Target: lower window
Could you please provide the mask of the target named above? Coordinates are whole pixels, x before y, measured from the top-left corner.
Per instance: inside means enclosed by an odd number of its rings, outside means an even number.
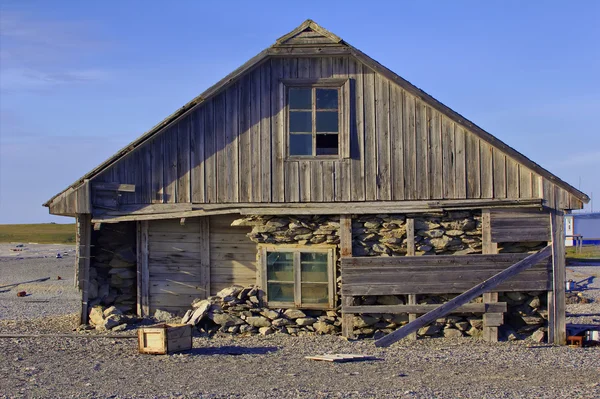
[[[266,292],[269,306],[276,307],[288,307],[321,309],[333,307],[335,294],[334,248],[328,247],[311,247],[301,248],[281,246],[261,246],[261,264],[263,288]]]

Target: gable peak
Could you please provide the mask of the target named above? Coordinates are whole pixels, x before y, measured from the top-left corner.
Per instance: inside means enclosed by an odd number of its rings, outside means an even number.
[[[322,27],[312,20],[308,19],[296,28],[290,32],[277,39],[275,46],[283,45],[287,45],[294,44],[292,39],[304,35],[302,34],[312,33],[336,44],[342,42],[341,38]]]

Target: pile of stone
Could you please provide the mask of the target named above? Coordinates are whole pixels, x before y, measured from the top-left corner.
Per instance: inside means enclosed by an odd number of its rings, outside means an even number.
[[[353,256],[377,256],[386,255],[390,256],[399,255],[406,255],[407,251],[406,234],[406,218],[401,215],[364,215],[354,219],[352,225],[353,247]]]
[[[193,325],[210,334],[219,332],[233,334],[254,334],[269,335],[275,333],[282,333],[292,335],[323,334],[334,334],[340,332],[341,319],[335,311],[313,311],[293,309],[273,309],[262,307],[263,292],[255,287],[232,286],[221,290],[217,295],[201,300],[195,300],[192,304],[192,309],[188,310],[182,318],[181,323]]]
[[[548,313],[547,306],[547,296],[546,292],[508,292],[499,295],[499,302],[507,302],[508,310],[504,317],[505,324],[499,328],[505,339],[512,340],[525,339],[529,337],[539,342],[543,341],[547,332]]]
[[[335,217],[314,215],[316,216],[286,216],[282,217],[256,216],[239,219],[233,222],[232,226],[253,226],[253,230],[247,235],[253,242],[260,243],[275,243],[279,244],[292,243],[303,245],[318,244],[339,244],[339,218]]]
[[[480,212],[468,211],[454,211],[436,215],[416,215],[414,223],[415,225],[415,253],[418,255],[441,254],[448,255],[452,254],[457,255],[463,255],[481,253],[482,246],[481,241],[482,230],[481,227],[481,216]]]
[[[135,246],[135,225],[131,223],[124,223],[116,225],[102,225],[100,231],[94,231],[92,251],[92,257],[90,265],[90,279],[88,291],[88,297],[91,307],[100,304],[106,306],[116,305],[125,312],[132,312],[136,304],[136,264],[137,260]]]
[[[139,321],[137,317],[129,315],[125,315],[123,311],[119,307],[115,306],[105,307],[98,305],[92,308],[89,313],[89,321],[90,325],[100,332],[112,331],[114,332],[126,330],[128,324],[136,323]]]

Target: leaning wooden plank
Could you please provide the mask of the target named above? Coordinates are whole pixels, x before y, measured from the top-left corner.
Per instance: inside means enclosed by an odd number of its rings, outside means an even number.
[[[436,309],[440,305],[434,304],[410,304],[406,305],[360,305],[356,306],[342,305],[342,312],[362,314],[366,313],[371,314],[397,314],[404,313],[425,314]],[[451,313],[483,313],[487,312],[500,313],[505,313],[507,310],[507,304],[504,302],[497,302],[493,303],[470,303],[460,306],[452,311]]]
[[[386,347],[403,338],[413,332],[437,319],[446,315],[458,307],[465,304],[509,278],[534,265],[540,261],[549,257],[552,253],[552,246],[546,246],[545,248],[536,253],[531,255],[485,281],[475,286],[469,290],[447,302],[436,309],[420,317],[416,320],[402,327],[396,331],[376,341],[375,344],[378,347]]]
[[[327,355],[310,356],[306,356],[305,359],[312,360],[334,362],[338,363],[347,362],[361,361],[376,360],[380,360],[374,356],[351,354],[325,354]]]

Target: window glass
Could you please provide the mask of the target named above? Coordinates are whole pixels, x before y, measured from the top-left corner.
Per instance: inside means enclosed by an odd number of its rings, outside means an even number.
[[[283,302],[294,302],[294,283],[279,283],[269,282],[268,285],[267,294],[270,301]]]
[[[312,134],[290,134],[290,138],[289,149],[290,155],[312,155]]]
[[[331,112],[327,111],[320,111],[322,112],[317,112],[316,117],[316,132],[338,132],[338,111]]]
[[[301,302],[305,304],[325,304],[329,302],[328,284],[324,283],[314,283],[310,284],[306,283],[302,283],[301,290]]]
[[[277,281],[294,282],[293,267],[293,253],[289,252],[267,252],[267,277],[269,281],[273,280]]]
[[[312,109],[312,92],[311,88],[290,88],[289,93],[289,103],[290,109]]]
[[[301,278],[303,282],[328,282],[328,253],[307,253],[303,252],[301,255]]]
[[[289,127],[290,132],[312,132],[312,112],[296,111],[294,112],[290,112],[290,116]]]
[[[338,89],[316,89],[316,109],[338,109]]]
[[[317,134],[316,139],[316,155],[338,155],[338,134]]]

